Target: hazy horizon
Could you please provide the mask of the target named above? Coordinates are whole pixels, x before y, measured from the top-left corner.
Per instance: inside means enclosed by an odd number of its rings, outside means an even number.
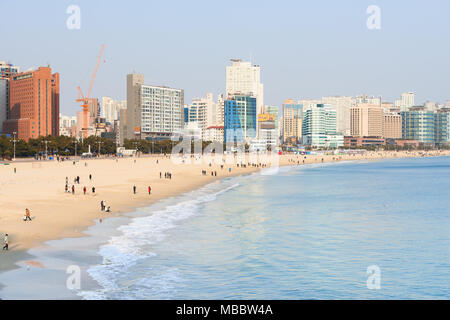
[[[383,97],[383,101],[394,102],[402,92],[412,91],[416,92],[416,105],[428,100],[443,103],[450,98],[446,92],[447,76],[450,72],[449,52],[450,46],[446,41],[450,33],[450,22],[447,16],[450,2],[442,0],[432,2],[414,1],[323,1],[299,3],[295,1],[229,1],[222,3],[207,1],[189,1],[144,2],[133,0],[124,2],[92,1],[4,1],[0,1],[0,11],[4,13],[0,22],[3,37],[0,53],[0,59],[19,66],[22,70],[50,64],[53,71],[61,73],[61,113],[71,115],[82,109],[76,102],[78,84],[86,92],[102,43],[106,46],[91,97],[108,96],[118,100],[126,100],[126,74],[134,71],[145,74],[145,84],[162,85],[184,89],[186,105],[195,97],[203,97],[207,91],[215,95],[225,92],[225,68],[232,58],[240,58],[261,66],[265,104],[280,106],[286,98],[306,99],[337,95],[355,96],[363,93]],[[69,5],[78,5],[81,10],[81,29],[69,30],[65,24],[69,16],[66,12]],[[381,10],[381,29],[368,30],[366,8],[376,4]]]

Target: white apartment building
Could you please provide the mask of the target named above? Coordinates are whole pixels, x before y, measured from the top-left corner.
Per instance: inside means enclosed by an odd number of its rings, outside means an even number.
[[[223,143],[224,141],[224,126],[211,126],[205,129],[203,136],[203,141],[207,141]]]
[[[365,94],[360,95],[362,96],[358,96],[353,99],[353,106],[360,104],[369,104],[374,105],[381,106],[382,102],[382,98],[381,96],[377,97],[373,96],[368,96]]]
[[[120,110],[122,109],[126,109],[126,102],[125,100],[119,101],[113,99],[109,97],[102,97],[102,118],[105,118],[106,123],[114,124],[114,121],[119,120],[120,114]]]
[[[207,93],[204,98],[196,98],[192,100],[192,104],[188,106],[189,123],[196,123],[202,132],[202,139],[207,141],[206,130],[208,127],[212,127],[223,126],[224,118],[224,104],[223,95],[219,95],[217,103],[214,101],[212,93]]]
[[[144,76],[140,74],[129,74],[127,77],[127,96],[126,129],[127,133],[126,137],[130,139],[141,138],[169,137],[175,133],[181,133],[184,127],[184,90],[180,89],[175,89],[163,86],[144,85]]]
[[[349,96],[331,96],[327,97],[322,97],[322,103],[330,105],[335,111],[336,109],[337,132],[346,135],[350,135],[350,108],[353,103],[353,98]]]
[[[400,107],[401,111],[408,111],[409,108],[414,106],[415,104],[415,96],[414,92],[409,92],[405,93],[402,93],[401,98],[401,103]]]
[[[303,107],[303,111],[305,111],[313,108],[317,106],[317,105],[322,103],[322,100],[316,99],[301,99],[303,100],[299,100],[297,104],[301,104]]]
[[[251,62],[245,62],[240,59],[231,59],[232,65],[226,67],[226,97],[236,95],[248,95],[256,98],[256,102],[257,114],[261,113],[264,104],[263,93],[263,85],[261,82],[261,71],[260,66],[252,65]]]
[[[184,127],[184,91],[180,89],[174,89],[166,87],[143,85],[141,87],[141,95],[142,99],[141,104],[141,135],[164,134],[171,134],[177,132],[181,132]]]

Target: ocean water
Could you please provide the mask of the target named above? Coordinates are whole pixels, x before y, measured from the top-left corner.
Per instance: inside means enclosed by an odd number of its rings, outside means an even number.
[[[52,270],[16,270],[8,273],[14,277],[0,276],[0,282],[13,278],[15,285],[8,284],[0,294],[2,298],[19,297],[24,288],[17,285],[18,278],[33,284],[29,279],[41,279],[44,272],[53,272],[60,285],[67,276],[63,267],[67,264],[82,264],[84,278],[90,279],[72,294],[85,299],[450,299],[450,157],[402,159],[367,162],[358,161],[283,168],[275,175],[259,174],[225,179],[179,197],[169,199],[136,211],[127,217],[116,218],[88,230],[91,237],[53,241],[45,252],[33,251]],[[368,266],[376,266],[380,269],[379,289],[368,289]],[[29,298],[53,297],[55,284],[49,284],[36,294],[32,289]]]

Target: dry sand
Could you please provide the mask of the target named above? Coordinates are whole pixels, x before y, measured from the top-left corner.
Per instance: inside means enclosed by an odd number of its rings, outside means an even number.
[[[53,161],[23,162],[14,162],[7,165],[0,164],[0,242],[3,247],[3,237],[5,233],[9,234],[10,251],[0,251],[0,272],[12,268],[15,262],[28,258],[27,250],[48,240],[82,236],[85,229],[95,223],[95,219],[101,219],[131,211],[139,207],[146,206],[160,199],[173,196],[196,189],[217,179],[254,172],[261,169],[253,167],[242,168],[235,165],[224,164],[224,168],[220,169],[220,164],[213,164],[210,168],[208,160],[198,164],[175,164],[170,158],[162,156],[148,156],[133,158],[112,158],[80,160],[74,165],[72,161],[57,162]],[[279,166],[314,163],[351,160],[450,155],[450,152],[434,151],[430,152],[368,152],[363,155],[312,155],[306,156],[284,155],[279,157]],[[112,213],[105,213],[100,210],[100,200],[105,200],[107,205],[111,207]],[[76,189],[75,196],[64,191],[67,176],[69,180],[69,190],[73,184]],[[25,208],[30,208],[32,221],[23,222]],[[172,179],[164,179],[164,172],[172,172]],[[80,176],[80,184],[75,184],[73,180],[76,176]],[[133,194],[133,185],[137,186],[137,194]],[[82,194],[84,185],[87,189],[87,195]],[[152,187],[152,194],[148,195],[148,186]],[[94,185],[96,189],[95,195],[90,191]],[[201,170],[207,170],[207,176],[202,175]],[[217,177],[211,175],[211,171],[217,171]],[[92,173],[92,182],[88,179]],[[231,173],[227,170],[231,166]]]

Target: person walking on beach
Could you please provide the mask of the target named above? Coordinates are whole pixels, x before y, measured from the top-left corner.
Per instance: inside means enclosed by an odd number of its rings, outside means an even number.
[[[83,188],[84,195],[86,195],[86,192],[87,190],[85,186]]]
[[[104,211],[104,203],[103,199],[100,203],[101,207],[101,211]]]
[[[162,172],[160,172],[160,180],[162,177]]]
[[[92,175],[90,173],[89,175],[89,179],[91,182],[92,178]]]
[[[28,221],[26,220],[32,221],[30,214],[30,211],[27,207],[25,211],[25,220],[23,221]]]
[[[66,182],[65,189],[65,193],[69,192],[68,191],[68,185]]]
[[[148,186],[148,193],[150,196],[151,192],[151,186]]]
[[[134,184],[133,189],[133,193],[136,194],[136,187]]]
[[[72,193],[74,196],[75,192],[75,188],[73,184],[72,186]]]
[[[95,187],[92,187],[92,192],[95,196]]]
[[[5,234],[4,240],[4,244],[3,249],[4,250],[8,251],[8,247],[9,243],[8,238],[8,234]]]

